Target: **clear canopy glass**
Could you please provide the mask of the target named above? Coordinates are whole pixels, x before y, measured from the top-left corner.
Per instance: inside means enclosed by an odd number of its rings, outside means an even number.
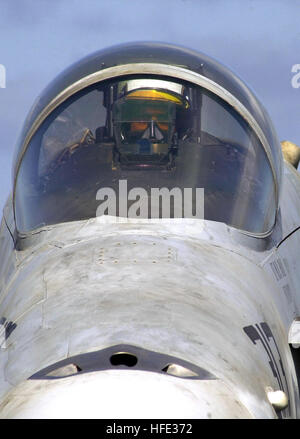
[[[259,140],[249,125],[234,108],[209,91],[194,84],[166,77],[142,76],[135,75],[98,83],[75,94],[53,111],[43,123],[32,138],[22,160],[17,177],[15,197],[15,211],[18,231],[25,233],[41,226],[92,218],[99,214],[99,189],[108,188],[114,192],[116,204],[115,215],[125,216],[120,204],[132,189],[141,188],[146,196],[146,209],[135,209],[135,213],[141,217],[165,217],[166,210],[171,218],[197,216],[197,197],[192,197],[192,208],[187,215],[184,208],[184,200],[173,197],[170,209],[164,210],[162,198],[157,209],[151,209],[155,189],[179,190],[183,195],[185,189],[204,188],[204,219],[218,221],[248,232],[260,234],[268,231],[274,226],[276,211],[275,186],[269,161]],[[128,193],[120,192],[120,183],[125,181]],[[137,200],[127,199],[128,210]],[[108,208],[104,213],[112,214]]]

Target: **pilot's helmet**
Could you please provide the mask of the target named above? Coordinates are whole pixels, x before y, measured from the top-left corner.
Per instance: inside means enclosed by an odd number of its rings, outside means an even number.
[[[189,103],[187,98],[182,94],[182,86],[167,81],[151,80],[134,80],[126,82],[126,92],[118,99],[114,102],[113,109],[113,115],[115,138],[118,148],[125,147],[138,148],[140,154],[151,154],[153,149],[171,148],[175,142],[174,136],[182,136],[183,132],[188,129],[181,124],[184,120],[183,114],[189,112]]]

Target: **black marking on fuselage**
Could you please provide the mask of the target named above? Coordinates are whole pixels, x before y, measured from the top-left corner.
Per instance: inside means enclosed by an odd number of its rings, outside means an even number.
[[[1,317],[0,320],[0,333],[1,331],[1,327],[4,327],[4,331],[2,343],[0,341],[0,344],[3,344],[3,342],[6,342],[9,337],[13,331],[14,331],[17,326],[17,324],[13,322],[8,320],[4,317]]]
[[[287,380],[278,346],[271,330],[269,326],[266,322],[261,322],[261,323],[244,327],[243,330],[254,344],[257,345],[257,342],[260,341],[269,359],[269,365],[272,371],[274,377],[278,383],[279,389],[287,393],[289,401],[290,400],[289,395],[290,397],[289,390]],[[289,405],[285,410],[276,412],[279,418],[285,417],[289,417],[290,412]],[[275,346],[276,354],[273,351],[270,341],[273,340]],[[284,386],[282,379],[282,375],[285,381],[285,385]],[[277,354],[279,359],[277,363],[276,359],[276,355]]]

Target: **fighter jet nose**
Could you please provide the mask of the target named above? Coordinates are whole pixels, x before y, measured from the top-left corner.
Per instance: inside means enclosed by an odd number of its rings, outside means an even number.
[[[185,378],[179,378],[170,374],[159,374],[146,371],[120,370],[107,370],[105,371],[79,374],[60,379],[28,380],[20,385],[11,392],[0,407],[1,418],[63,418],[140,419],[177,419],[208,418],[250,418],[251,414],[247,410],[235,397],[230,389],[221,380],[201,380]]]

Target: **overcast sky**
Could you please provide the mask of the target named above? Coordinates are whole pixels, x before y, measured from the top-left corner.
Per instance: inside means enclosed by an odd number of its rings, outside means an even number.
[[[14,147],[26,115],[36,97],[55,76],[71,64],[90,53],[110,45],[133,41],[161,41],[183,45],[210,55],[230,68],[247,83],[267,109],[275,126],[280,140],[290,140],[300,145],[300,88],[293,88],[291,82],[293,75],[292,66],[300,63],[300,0],[102,0],[17,0],[0,0],[0,64],[6,69],[6,88],[0,88],[0,209],[2,209],[11,187],[11,170]]]

